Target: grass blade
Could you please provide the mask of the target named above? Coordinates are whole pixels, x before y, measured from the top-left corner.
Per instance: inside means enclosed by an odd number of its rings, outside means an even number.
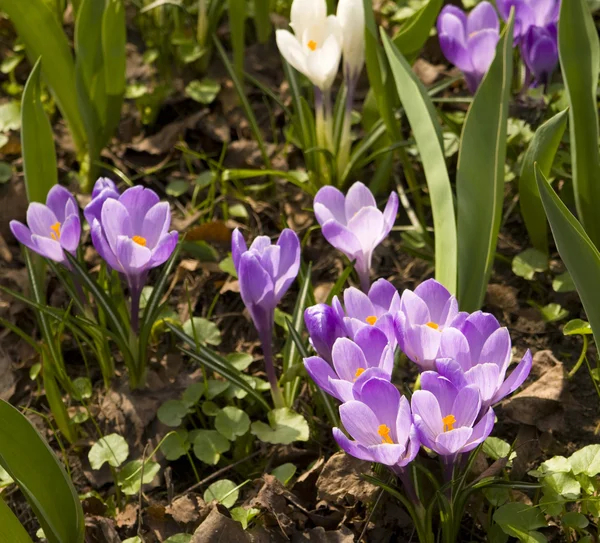
[[[429,0],[425,5],[405,21],[396,35],[392,39],[394,44],[405,58],[409,61],[413,60],[422,48],[429,37],[430,32],[435,23],[443,3],[443,0]]]
[[[436,119],[435,109],[424,87],[412,70],[410,65],[394,45],[388,36],[382,31],[382,37],[390,66],[396,85],[396,89],[413,132],[424,167],[432,208],[435,235],[435,261],[436,279],[446,286],[452,294],[457,291],[457,237],[453,195],[445,160],[441,129]]]
[[[0,497],[0,540],[5,541],[9,541],[12,543],[33,543],[27,532],[9,507],[7,506],[2,497]]]
[[[503,207],[504,175],[507,136],[507,118],[512,76],[514,15],[502,34],[496,50],[496,56],[475,97],[466,117],[461,138],[457,170],[458,279],[458,297],[461,308],[467,311],[480,310],[493,266]]]
[[[272,26],[270,18],[271,4],[271,0],[254,0],[254,23],[259,43],[263,44],[267,43],[272,31]]]
[[[567,110],[564,110],[553,117],[541,126],[536,131],[523,160],[519,184],[520,209],[531,241],[534,247],[543,253],[548,254],[548,243],[547,220],[541,200],[535,177],[535,164],[537,163],[545,178],[549,175],[555,155],[565,130],[567,121]]]
[[[596,246],[600,246],[600,215],[598,211],[600,204],[600,163],[597,94],[599,71],[600,49],[598,34],[591,13],[585,0],[569,0],[561,2],[559,25],[559,57],[570,107],[569,112],[573,180],[576,206],[579,217],[590,237]]]
[[[230,31],[230,37],[233,53],[235,70],[239,80],[243,85],[244,71],[245,33],[246,11],[246,0],[227,0],[228,6],[229,23]]]
[[[57,163],[52,128],[41,102],[41,57],[35,64],[26,84],[22,97],[21,140],[23,159],[23,166],[27,196],[29,202],[40,202],[45,203],[48,192],[58,182],[57,171]]]

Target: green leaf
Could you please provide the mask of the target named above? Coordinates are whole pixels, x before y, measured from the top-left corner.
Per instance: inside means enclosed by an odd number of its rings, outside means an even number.
[[[232,481],[227,479],[223,479],[211,484],[204,493],[203,498],[205,502],[209,503],[215,500],[217,501],[229,509],[235,504],[239,496],[239,491],[236,484]]]
[[[195,339],[197,343],[202,344],[219,345],[221,342],[221,334],[216,324],[204,318],[198,317],[194,317],[185,322],[182,327],[184,333]]]
[[[482,451],[493,460],[498,460],[502,458],[507,458],[512,461],[517,455],[515,451],[511,451],[511,446],[505,441],[499,438],[493,437],[489,437],[484,441]]]
[[[563,527],[570,528],[575,530],[579,530],[584,529],[589,525],[589,521],[586,516],[580,513],[576,512],[568,512],[561,517],[561,524]]]
[[[86,377],[78,377],[72,381],[73,388],[72,393],[74,398],[79,401],[91,398],[92,394],[92,385],[90,379]]]
[[[590,477],[594,477],[600,473],[600,445],[595,444],[586,446],[571,455],[569,462],[575,475],[581,474],[585,474]]]
[[[445,160],[441,129],[436,119],[435,109],[424,87],[408,63],[395,47],[383,29],[381,33],[390,66],[396,85],[396,90],[399,96],[412,129],[422,160],[428,187],[433,216],[435,236],[435,251],[436,279],[446,286],[453,294],[457,289],[457,238],[453,196]]]
[[[32,543],[32,541],[24,527],[21,524],[16,516],[6,504],[0,495],[0,540],[12,543]]]
[[[270,17],[271,7],[271,0],[254,0],[254,23],[259,43],[264,44],[268,42],[272,29],[272,25]]]
[[[211,401],[204,401],[201,408],[204,414],[211,417],[215,417],[220,410],[220,407],[215,403]]]
[[[279,466],[272,471],[271,475],[275,476],[283,485],[287,485],[297,471],[297,467],[291,463],[286,463]]]
[[[190,444],[188,440],[188,431],[184,429],[179,429],[167,435],[165,439],[161,442],[160,448],[167,460],[174,461],[185,455],[190,450]]]
[[[286,445],[298,441],[308,441],[309,435],[309,427],[305,418],[301,415],[286,407],[273,410],[269,412],[268,417],[270,425],[257,421],[251,424],[251,433],[259,438],[263,442],[274,444],[282,444]]]
[[[204,383],[193,383],[185,390],[183,394],[181,399],[184,404],[190,408],[194,406],[198,403],[202,396],[204,392]]]
[[[246,369],[251,365],[253,361],[253,357],[249,354],[245,353],[232,353],[228,355],[227,354],[226,358],[231,364],[233,366],[240,371],[244,371]]]
[[[158,463],[151,461],[134,460],[126,464],[119,472],[117,481],[121,488],[122,492],[126,495],[138,495],[142,485],[151,483],[154,478],[160,471],[160,466]]]
[[[539,509],[522,503],[510,503],[504,505],[495,511],[493,518],[506,534],[518,538],[521,542],[528,543],[538,542],[543,543],[547,541],[540,533],[535,531],[537,528],[546,527],[547,525],[545,518]]]
[[[216,415],[215,422],[215,428],[219,433],[231,441],[233,441],[238,437],[242,436],[247,432],[250,427],[250,420],[247,414],[242,410],[236,407],[229,406],[224,408]]]
[[[538,307],[544,321],[549,322],[555,322],[561,320],[565,318],[569,315],[569,312],[557,303],[551,303],[544,306]]]
[[[572,292],[576,290],[576,288],[572,278],[568,271],[557,276],[553,279],[552,286],[553,290],[558,293],[563,293]]]
[[[211,400],[220,395],[224,392],[230,387],[230,383],[226,381],[214,379],[208,379],[207,382],[207,386],[206,397]]]
[[[245,41],[245,24],[247,13],[247,4],[246,0],[227,0],[231,41],[233,52],[235,70],[240,82],[243,82],[244,71]]]
[[[190,543],[192,540],[193,535],[191,534],[186,534],[182,533],[180,534],[176,534],[164,540],[164,543]]]
[[[120,435],[113,433],[102,438],[92,446],[88,454],[88,458],[92,469],[99,470],[106,461],[111,466],[116,468],[122,465],[129,455],[129,447],[125,439]]]
[[[570,499],[575,499],[579,497],[581,490],[581,486],[574,475],[571,473],[557,472],[559,473],[551,473],[545,476],[542,480],[544,488],[545,489],[549,488],[552,492]]]
[[[600,154],[598,144],[599,137],[597,96],[600,55],[599,37],[594,21],[585,0],[572,0],[561,3],[558,34],[560,63],[569,104],[570,134],[574,196],[579,217],[589,236],[596,246],[600,246],[600,216],[598,212],[600,205]]]
[[[41,72],[41,57],[35,64],[27,82],[22,96],[21,139],[26,190],[29,202],[40,202],[45,203],[48,192],[58,181],[56,156],[52,128],[42,105],[40,76]]]
[[[197,102],[207,105],[212,103],[216,98],[221,89],[219,82],[209,78],[205,78],[201,80],[193,80],[185,87],[185,94]]]
[[[248,527],[249,523],[258,515],[259,515],[261,511],[255,508],[235,507],[230,512],[232,519],[237,521],[241,523],[244,530]]]
[[[536,181],[534,165],[537,163],[546,178],[550,173],[555,155],[564,133],[567,124],[568,112],[566,110],[557,114],[537,129],[524,157],[519,182],[519,199],[521,212],[532,244],[537,250],[548,254],[548,241],[547,222]]]
[[[513,42],[514,19],[510,19],[497,46],[495,59],[477,91],[464,123],[457,169],[458,273],[458,297],[461,308],[466,311],[477,311],[482,305],[494,261],[502,214],[504,190],[504,168],[506,152],[507,117],[512,78]]]
[[[135,537],[128,538],[121,543],[144,543],[142,539],[138,536],[133,536]]]
[[[559,253],[573,279],[590,323],[597,343],[600,339],[600,292],[598,288],[598,277],[600,277],[600,254],[582,227],[549,185],[538,169],[536,173],[537,182],[543,203]]]
[[[515,275],[522,277],[528,280],[533,280],[536,273],[546,271],[548,268],[548,258],[547,254],[538,250],[533,248],[529,248],[514,257],[512,263],[512,270]]]
[[[443,2],[442,0],[430,0],[405,21],[398,32],[393,38],[393,42],[402,55],[410,60],[413,57],[421,50],[428,38],[431,30],[434,26]]]
[[[11,101],[0,105],[0,132],[16,131],[20,129],[22,121],[21,116],[21,107],[18,101]]]
[[[204,463],[211,465],[215,465],[219,462],[221,455],[229,450],[230,446],[230,442],[218,432],[214,430],[198,430],[193,440],[193,448],[195,456]]]
[[[0,400],[0,464],[14,480],[32,508],[50,543],[83,542],[84,528],[84,516],[77,493],[65,471],[50,448],[27,419],[17,410],[6,402]],[[17,527],[12,526],[15,538],[3,536],[9,528],[7,515],[0,512],[0,540],[13,542],[28,541],[17,538],[21,536]]]
[[[186,194],[190,186],[190,184],[185,180],[178,179],[170,181],[166,187],[165,191],[167,195],[171,196],[176,198]]]
[[[189,408],[187,404],[179,400],[169,400],[160,406],[157,412],[158,419],[164,424],[171,427],[176,427],[180,426],[183,420],[189,413]]]
[[[592,330],[590,324],[584,320],[578,319],[574,319],[567,322],[563,328],[563,334],[567,336],[572,335],[587,335],[592,334]]]

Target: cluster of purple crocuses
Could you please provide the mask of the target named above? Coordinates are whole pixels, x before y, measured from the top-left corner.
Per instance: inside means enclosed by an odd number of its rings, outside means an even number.
[[[463,72],[470,92],[474,94],[493,61],[499,39],[499,18],[491,3],[483,0],[468,15],[456,6],[448,5],[443,8],[438,19],[437,26],[441,48],[446,58]],[[515,13],[514,42],[519,46],[526,69],[525,86],[547,85],[558,62],[558,44],[557,29],[560,7],[560,0],[496,0],[496,5],[503,20],[507,21],[513,8]]]
[[[176,232],[170,231],[171,215],[169,204],[160,200],[156,192],[138,185],[119,193],[114,182],[106,178],[99,178],[95,184],[90,203],[84,208],[84,215],[90,226],[92,241],[99,254],[110,268],[122,274],[129,286],[132,306],[131,313],[132,330],[137,333],[139,314],[139,302],[142,289],[147,279],[149,270],[162,264],[171,256],[177,243],[178,236]],[[64,187],[56,184],[48,193],[46,205],[35,202],[30,204],[27,213],[27,226],[18,221],[11,221],[10,228],[17,240],[33,251],[70,269],[70,264],[65,252],[75,255],[80,243],[81,227],[79,208],[73,195]]]

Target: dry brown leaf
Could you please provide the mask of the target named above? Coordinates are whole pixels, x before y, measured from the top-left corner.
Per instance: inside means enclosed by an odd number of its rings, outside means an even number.
[[[243,529],[240,523],[223,514],[226,510],[222,507],[223,513],[220,512],[221,507],[215,506],[208,516],[197,529],[192,538],[191,543],[248,543],[251,541],[249,536]]]

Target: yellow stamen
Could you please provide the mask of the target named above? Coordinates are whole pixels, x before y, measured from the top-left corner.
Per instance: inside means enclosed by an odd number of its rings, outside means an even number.
[[[317,47],[317,43],[313,40],[310,40],[307,45],[308,45],[308,47],[311,51],[315,51]]]
[[[443,431],[446,432],[450,431],[454,429],[453,427],[456,422],[454,415],[450,414],[442,419],[443,425]]]
[[[374,326],[377,321],[377,317],[375,316],[369,316],[364,320],[369,324]]]
[[[143,247],[145,247],[147,243],[146,238],[139,236],[136,235],[131,238],[134,242],[142,246]]]
[[[60,231],[61,223],[57,222],[49,228],[53,231],[50,234],[51,238],[56,241],[60,240]]]
[[[358,368],[356,371],[354,381],[356,381],[360,375],[365,372],[365,368]]]
[[[393,444],[393,442],[389,434],[390,434],[391,430],[390,429],[387,425],[383,424],[381,424],[378,428],[378,433],[382,438],[382,443]]]
[[[437,330],[439,329],[439,325],[435,323],[430,321],[426,325],[435,330]]]

